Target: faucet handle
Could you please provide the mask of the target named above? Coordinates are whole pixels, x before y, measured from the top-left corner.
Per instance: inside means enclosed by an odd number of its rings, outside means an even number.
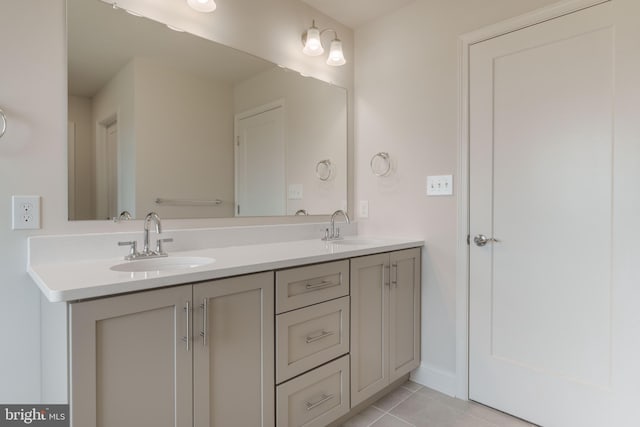
[[[162,243],[166,243],[173,242],[173,238],[166,238],[164,239],[158,239],[156,243],[156,247],[155,254],[163,256],[167,255],[163,250]]]
[[[128,255],[126,257],[125,255],[125,260],[131,260],[136,259],[139,255],[138,251],[137,250],[137,241],[133,240],[135,241],[122,241],[118,242],[118,246],[130,246],[130,250]]]

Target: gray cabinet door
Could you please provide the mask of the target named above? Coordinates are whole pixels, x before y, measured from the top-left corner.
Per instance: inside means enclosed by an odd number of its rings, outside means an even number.
[[[421,256],[418,248],[351,259],[351,403],[353,407],[370,397],[394,381],[419,366],[420,360],[420,270]]]
[[[189,285],[70,304],[70,335],[71,409],[72,425],[76,427],[124,427],[133,426],[182,427],[192,425],[192,357],[183,338],[187,336],[189,310],[185,310],[191,299],[192,287]]]
[[[274,272],[269,272],[213,281],[194,285],[193,291],[195,308],[194,319],[194,427],[273,427],[275,422],[274,345]]]
[[[389,285],[389,254],[380,254],[351,259],[351,406],[355,406],[382,389],[389,384],[389,371],[388,367],[389,349],[388,337],[389,333],[388,289]]]
[[[420,296],[420,272],[421,268],[420,261],[420,248],[391,252],[390,257],[391,271],[389,301],[389,358],[390,380],[392,382],[418,367],[420,363],[420,309],[421,305]]]

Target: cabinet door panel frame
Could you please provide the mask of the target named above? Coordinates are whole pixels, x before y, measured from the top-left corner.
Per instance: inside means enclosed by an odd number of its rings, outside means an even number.
[[[192,406],[191,402],[192,384],[192,355],[186,349],[186,344],[183,340],[187,326],[186,302],[191,301],[192,291],[191,284],[135,294],[118,296],[70,304],[69,315],[70,335],[70,375],[71,421],[73,426],[94,427],[98,424],[99,409],[97,400],[98,382],[98,359],[97,336],[100,322],[167,308],[174,311],[172,333],[175,340],[173,351],[174,360],[173,371],[174,388],[172,405],[174,409],[173,426],[178,427],[192,424]],[[121,369],[128,369],[135,376],[135,367],[122,366]],[[146,336],[139,336],[139,340],[144,341]]]
[[[419,366],[420,362],[421,248],[403,250],[351,259],[351,396],[352,408]],[[368,338],[379,339],[380,348],[373,348],[360,340]],[[377,375],[372,380],[371,372]],[[371,300],[377,293],[378,299]],[[378,283],[380,288],[372,289]],[[367,373],[370,378],[364,378]]]
[[[274,272],[256,274],[206,282],[194,285],[193,290],[195,304],[194,319],[194,356],[193,406],[195,427],[214,427],[210,406],[215,399],[220,398],[217,404],[237,411],[247,404],[246,400],[252,397],[259,400],[260,421],[255,427],[273,427],[275,422],[275,402],[274,319]],[[214,387],[211,370],[212,347],[216,346],[216,337],[227,332],[233,335],[237,341],[254,334],[259,335],[261,352],[257,354],[238,354],[238,358],[245,357],[259,357],[259,366],[247,366],[247,370],[252,369],[259,370],[258,378],[241,379],[225,385],[225,392],[216,397],[211,395]],[[259,299],[258,306],[251,305],[255,317],[239,323],[227,324],[212,331],[211,325],[215,326],[216,316],[233,317],[234,306],[239,307],[240,299],[246,299],[250,304],[257,294]],[[203,330],[204,312],[201,303],[207,299],[207,334],[206,345],[203,345],[203,336],[199,333]],[[225,426],[236,426],[235,420],[225,420]],[[257,381],[259,390],[253,390],[251,383]],[[227,313],[216,313],[218,309]],[[251,391],[259,393],[257,398]],[[244,343],[236,341],[234,345]]]
[[[389,283],[389,254],[378,254],[351,259],[351,335],[352,339],[351,352],[351,406],[356,406],[370,396],[381,390],[389,384],[389,372],[388,368],[389,348],[388,342],[389,330],[387,294]],[[367,338],[375,338],[380,337],[378,348],[362,348],[359,341]],[[372,307],[365,307],[362,303],[366,295],[369,299],[377,297],[373,302],[379,305]],[[375,377],[367,381],[363,374],[366,369],[374,373]],[[372,278],[368,283],[363,283],[365,274],[371,274]],[[371,355],[375,355],[373,364],[370,357],[365,357],[365,352]],[[374,324],[373,319],[378,320]]]
[[[390,253],[390,259],[392,279],[390,288],[389,301],[390,341],[390,352],[389,356],[390,382],[393,382],[419,366],[420,362],[420,324],[421,292],[420,285],[421,281],[420,248]],[[399,359],[399,352],[404,349],[405,344],[410,347],[411,356]],[[401,323],[401,317],[404,317],[405,323]],[[410,318],[406,319],[408,312]]]

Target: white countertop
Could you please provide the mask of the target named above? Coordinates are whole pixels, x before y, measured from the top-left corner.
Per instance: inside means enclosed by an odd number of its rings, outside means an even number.
[[[27,271],[50,302],[71,301],[105,296],[135,291],[147,290],[166,286],[196,282],[315,263],[324,262],[377,253],[423,246],[424,241],[407,239],[384,239],[354,236],[341,241],[329,243],[318,239],[211,248],[186,251],[169,251],[169,257],[206,257],[216,259],[213,263],[197,267],[164,271],[151,271],[134,273],[113,271],[110,267],[125,262],[122,257],[113,258],[87,259],[73,261],[28,263]]]

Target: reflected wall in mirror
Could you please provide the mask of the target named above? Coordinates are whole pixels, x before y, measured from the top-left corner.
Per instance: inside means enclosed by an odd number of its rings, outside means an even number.
[[[67,0],[68,38],[69,220],[110,219],[127,210],[138,220],[152,210],[164,218],[207,218],[293,215],[302,209],[311,215],[327,214],[347,206],[347,90],[299,74],[250,55],[186,33],[175,31],[160,23],[130,14],[100,0]]]

